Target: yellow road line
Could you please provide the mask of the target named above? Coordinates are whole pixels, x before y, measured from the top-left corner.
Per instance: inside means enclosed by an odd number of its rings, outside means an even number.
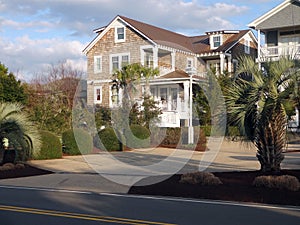
[[[162,225],[175,225],[173,224],[165,223],[149,221],[139,220],[130,219],[106,216],[99,216],[84,214],[65,212],[50,210],[45,210],[33,208],[29,208],[12,206],[0,205],[0,210],[6,211],[10,211],[24,213],[53,216],[77,219],[89,220],[94,221],[100,221],[104,222],[122,224],[143,225],[149,224]]]

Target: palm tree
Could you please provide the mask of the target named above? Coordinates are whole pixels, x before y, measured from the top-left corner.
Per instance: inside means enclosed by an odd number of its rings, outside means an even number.
[[[122,107],[115,109],[117,110],[112,110],[112,120],[113,124],[118,132],[119,140],[122,140],[122,143],[125,143],[124,133],[125,135],[129,129],[130,130],[129,126],[129,122],[130,112],[134,103],[134,99],[133,98],[138,89],[141,80],[145,80],[146,84],[146,96],[149,92],[149,79],[154,76],[159,74],[159,70],[156,68],[152,68],[146,67],[138,63],[134,63],[123,66],[121,70],[115,71],[113,75],[113,80],[112,82],[114,87],[119,91],[123,91]]]
[[[138,63],[132,63],[134,64],[130,64],[123,66],[121,70],[117,70],[113,75],[113,84],[117,86],[119,90],[121,87],[124,91],[124,98],[132,98],[132,96],[136,90],[137,86],[143,78],[146,82],[146,89],[149,89],[149,79],[159,74],[159,71],[156,67],[155,69],[148,67],[146,67]],[[145,92],[149,92],[149,90],[147,91]]]
[[[0,102],[0,139],[2,143],[0,150],[3,155],[4,151],[4,139],[8,140],[9,146],[18,151],[19,159],[23,161],[29,158],[32,154],[36,154],[39,152],[41,144],[40,137],[38,131],[34,125],[23,111],[23,107],[17,103],[8,103]]]
[[[226,97],[227,109],[230,116],[231,122],[238,126],[244,136],[254,143],[257,149],[257,157],[260,163],[262,172],[273,171],[280,172],[280,165],[284,157],[282,153],[285,145],[286,140],[287,118],[286,111],[284,107],[284,102],[288,100],[292,92],[293,81],[295,74],[293,69],[294,65],[293,61],[286,58],[282,58],[278,61],[273,61],[265,63],[261,70],[252,58],[248,57],[242,57],[238,71],[239,76],[235,81],[232,87],[228,92]]]

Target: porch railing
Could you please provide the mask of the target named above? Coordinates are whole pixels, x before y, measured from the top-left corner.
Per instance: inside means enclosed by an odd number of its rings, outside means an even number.
[[[300,44],[295,44],[297,45],[279,46],[265,47],[261,48],[260,56],[260,60],[269,59],[277,59],[282,56],[290,56],[291,58],[300,59]]]

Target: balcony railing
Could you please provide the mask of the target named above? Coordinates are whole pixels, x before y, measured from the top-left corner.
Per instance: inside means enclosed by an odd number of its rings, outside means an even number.
[[[259,57],[261,61],[262,60],[273,59],[275,60],[278,59],[283,56],[288,56],[295,59],[300,59],[300,44],[296,44],[294,45],[283,46],[279,46],[265,47],[261,48],[261,52]]]

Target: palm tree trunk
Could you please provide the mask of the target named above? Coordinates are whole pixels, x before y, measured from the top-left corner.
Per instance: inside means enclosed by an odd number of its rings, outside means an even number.
[[[255,141],[255,144],[258,150],[257,153],[257,157],[261,165],[261,172],[279,172],[281,168],[280,165],[284,158],[283,151],[286,139],[286,118],[284,112],[281,107],[277,108],[278,112],[273,111],[270,116],[268,120],[265,124],[260,124],[257,130],[257,137]]]

